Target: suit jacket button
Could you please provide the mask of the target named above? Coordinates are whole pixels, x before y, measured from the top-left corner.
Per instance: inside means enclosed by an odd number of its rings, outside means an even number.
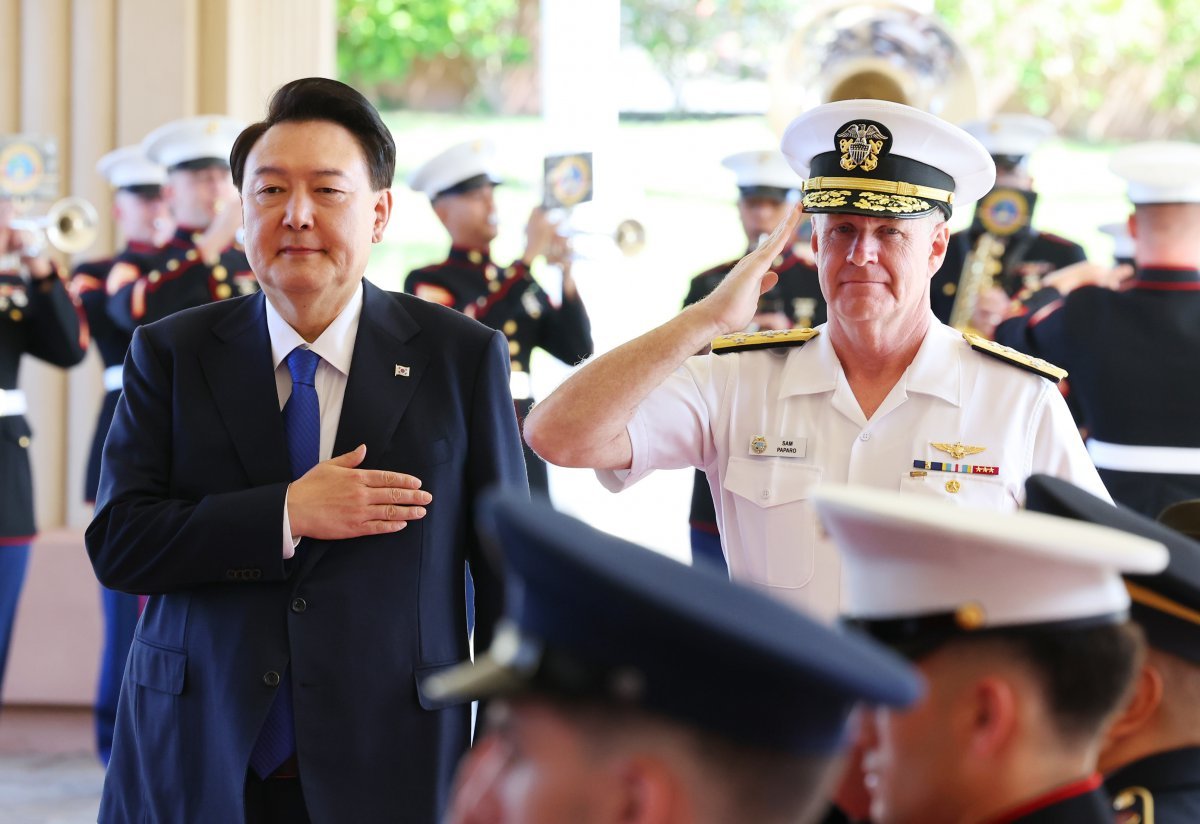
[[[263,683],[269,687],[277,687],[281,681],[281,677],[279,673],[275,671],[267,671],[263,677]]]
[[[305,599],[297,596],[291,603],[291,610],[296,613],[303,613],[307,608],[307,603]]]

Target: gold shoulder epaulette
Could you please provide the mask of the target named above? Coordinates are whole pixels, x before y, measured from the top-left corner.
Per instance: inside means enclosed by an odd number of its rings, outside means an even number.
[[[796,328],[788,330],[770,330],[748,333],[737,333],[720,336],[712,341],[711,347],[714,354],[727,354],[762,349],[799,346],[803,346],[807,341],[820,334],[817,330],[810,328]]]
[[[1004,361],[1018,367],[1035,373],[1047,378],[1056,384],[1068,376],[1067,371],[1042,359],[1031,356],[978,335],[964,331],[963,339],[975,350]]]
[[[1118,813],[1117,821],[1132,824],[1155,824],[1154,800],[1152,794],[1149,790],[1143,787],[1136,786],[1124,789],[1115,796],[1112,804],[1114,812]]]

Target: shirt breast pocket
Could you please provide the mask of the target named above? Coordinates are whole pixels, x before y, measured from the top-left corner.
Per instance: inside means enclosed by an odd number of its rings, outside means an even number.
[[[813,577],[815,566],[816,518],[810,500],[822,477],[822,468],[783,459],[757,459],[732,457],[729,461],[723,487],[733,495],[735,524],[725,517],[725,529],[734,529],[738,534],[733,539],[741,548],[741,564],[735,559],[731,564],[736,575],[740,566],[744,575],[754,582],[774,587],[797,588],[805,586]]]
[[[1016,499],[1010,494],[1003,480],[997,476],[931,472],[927,475],[914,477],[907,473],[901,476],[899,489],[903,492],[918,494],[960,506],[1004,512],[1017,510],[1018,506]]]

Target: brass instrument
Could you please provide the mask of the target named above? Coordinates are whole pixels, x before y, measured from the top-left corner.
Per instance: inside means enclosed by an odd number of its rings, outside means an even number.
[[[1006,247],[1004,242],[988,232],[982,232],[965,260],[955,293],[955,299],[949,319],[949,325],[961,331],[981,334],[970,324],[980,296],[987,289],[999,284],[1003,268],[1003,257]]]
[[[978,117],[978,81],[966,54],[939,20],[898,2],[836,2],[818,9],[799,25],[786,48],[785,55],[771,79],[772,103],[768,119],[778,132],[799,113],[823,103],[849,99],[874,98],[903,103],[929,112],[953,123]]]
[[[64,254],[71,255],[79,253],[91,246],[96,240],[98,233],[99,217],[91,203],[80,197],[66,197],[54,203],[45,215],[29,218],[18,218],[10,221],[9,227],[15,230],[30,232],[45,238],[48,243]]]

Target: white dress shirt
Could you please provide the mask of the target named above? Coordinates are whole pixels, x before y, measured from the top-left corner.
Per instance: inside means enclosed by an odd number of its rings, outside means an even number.
[[[320,429],[319,462],[331,458],[341,413],[363,302],[363,290],[360,284],[345,307],[316,340],[309,344],[283,319],[267,298],[266,303],[266,316],[271,345],[277,391],[281,411],[291,394],[292,380],[286,361],[287,356],[298,346],[310,349],[320,356],[314,379],[320,414]],[[283,517],[283,558],[291,558],[299,541],[292,536],[285,497]]]
[[[798,347],[692,357],[642,402],[628,427],[633,456],[630,470],[596,472],[606,487],[618,492],[656,469],[694,466],[705,470],[713,494],[722,543],[732,577],[750,583],[825,619],[837,615],[840,596],[839,562],[834,547],[823,538],[809,498],[819,483],[857,484],[908,491],[963,505],[1003,511],[1017,510],[1024,497],[1023,483],[1032,472],[1056,475],[1108,500],[1109,496],[1089,458],[1061,394],[1051,381],[970,348],[956,330],[931,319],[931,327],[911,364],[869,421],[864,415],[825,333]],[[914,468],[915,460],[997,468],[995,474],[970,474]],[[979,453],[956,459],[934,444],[983,447]]]

